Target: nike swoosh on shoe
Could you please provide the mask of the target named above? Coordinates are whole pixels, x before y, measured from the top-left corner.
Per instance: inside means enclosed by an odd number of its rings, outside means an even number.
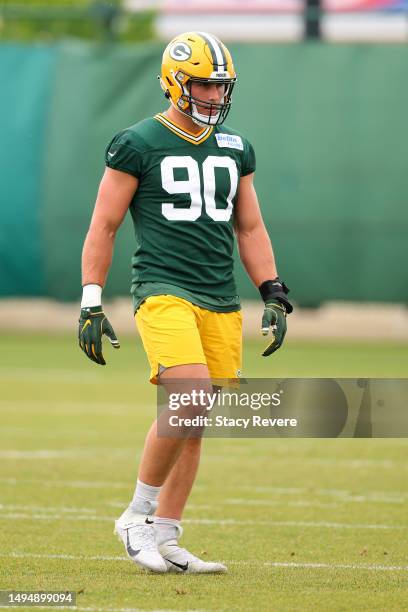
[[[129,538],[129,530],[127,530],[127,546],[126,544],[127,551],[128,553],[131,557],[136,556],[139,554],[141,549],[137,550],[133,549],[131,546]]]
[[[171,563],[175,566],[179,568],[184,571],[187,571],[189,566],[189,562],[184,563],[186,564],[181,564],[171,561],[171,560],[164,557],[165,560]]]

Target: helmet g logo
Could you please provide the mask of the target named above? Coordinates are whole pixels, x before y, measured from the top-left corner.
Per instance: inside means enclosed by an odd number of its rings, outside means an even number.
[[[185,61],[191,57],[192,51],[189,45],[183,42],[177,42],[173,44],[169,50],[169,54],[171,58],[177,61]]]

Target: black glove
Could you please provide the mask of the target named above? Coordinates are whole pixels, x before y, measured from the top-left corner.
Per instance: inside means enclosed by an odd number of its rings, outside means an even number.
[[[262,326],[261,330],[263,335],[267,335],[271,327],[273,338],[262,354],[262,356],[268,356],[275,352],[282,344],[287,331],[286,316],[293,311],[293,307],[286,297],[289,290],[283,282],[278,278],[266,281],[258,288],[265,303],[264,313],[262,319]]]
[[[101,306],[90,307],[82,308],[80,313],[78,334],[79,346],[91,360],[101,365],[106,365],[102,352],[102,335],[106,335],[114,348],[119,349],[120,345],[115,333],[110,323],[104,313]]]

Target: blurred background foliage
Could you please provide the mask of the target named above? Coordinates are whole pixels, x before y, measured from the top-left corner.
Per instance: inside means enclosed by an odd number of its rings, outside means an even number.
[[[137,42],[154,38],[154,11],[148,11],[131,13],[124,11],[121,0],[47,0],[23,0],[19,2],[15,0],[0,0],[0,40],[5,41],[28,42],[52,42],[64,38],[70,37],[88,40],[107,40],[125,42]]]

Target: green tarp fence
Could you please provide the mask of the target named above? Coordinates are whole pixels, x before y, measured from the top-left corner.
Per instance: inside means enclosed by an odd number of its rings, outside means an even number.
[[[239,78],[228,123],[242,132],[253,142],[257,155],[256,185],[265,221],[274,245],[280,274],[292,288],[293,300],[304,305],[316,305],[327,300],[408,302],[408,165],[406,119],[408,106],[407,50],[406,46],[342,46],[315,44],[283,45],[231,45]],[[160,65],[162,45],[156,43],[126,46],[83,44],[75,41],[52,46],[0,45],[0,296],[49,296],[66,301],[80,298],[80,256],[104,163],[104,148],[115,132],[166,107],[156,78]],[[110,296],[129,293],[130,259],[134,246],[132,226],[128,217],[117,235],[114,259],[105,293]],[[249,298],[257,295],[238,261],[235,269],[242,297]]]

